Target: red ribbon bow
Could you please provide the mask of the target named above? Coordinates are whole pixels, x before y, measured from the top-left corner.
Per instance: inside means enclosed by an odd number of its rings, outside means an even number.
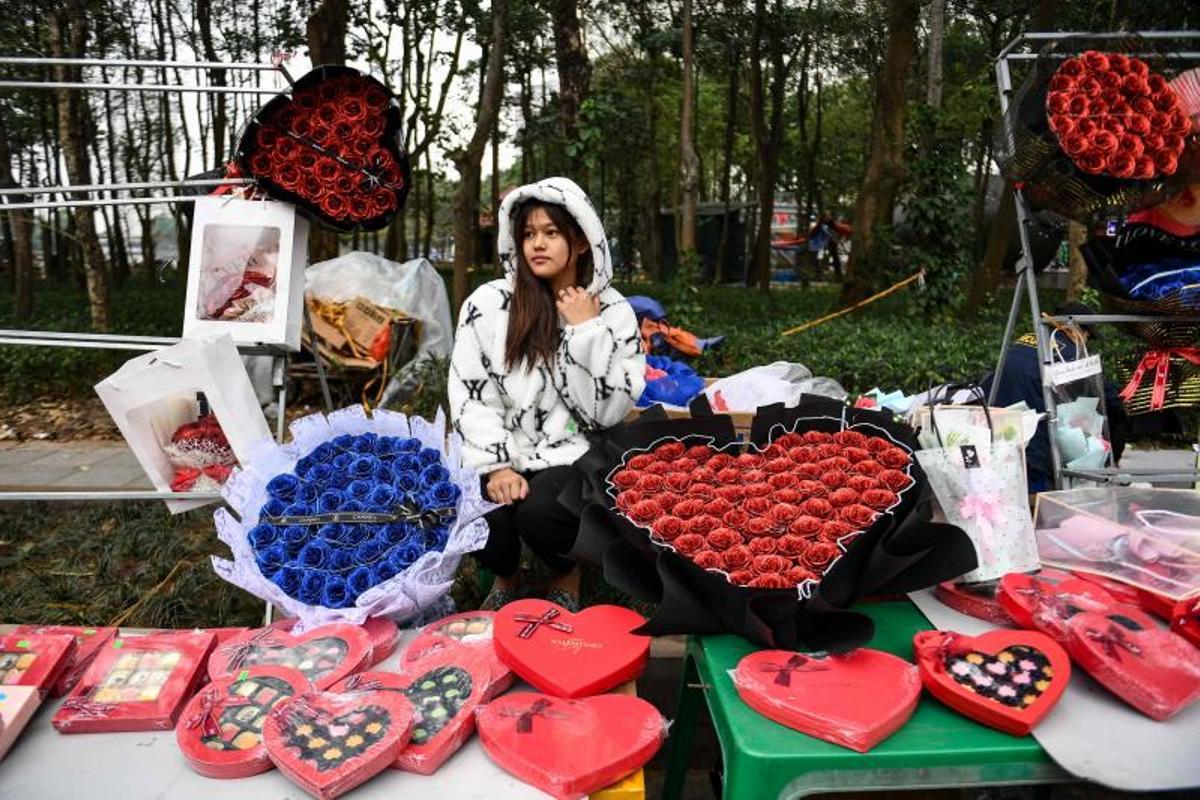
[[[220,650],[221,653],[229,656],[227,670],[237,670],[241,668],[253,649],[260,646],[274,646],[279,643],[273,638],[276,631],[270,628],[266,628],[259,631],[247,640],[239,644],[224,645]]]
[[[953,632],[940,632],[939,642],[932,654],[934,661],[932,666],[935,671],[946,672],[946,661],[953,657],[959,657],[971,652],[969,647],[965,647],[959,643],[959,637]]]
[[[567,719],[571,715],[563,713],[550,711],[553,701],[543,698],[535,701],[524,711],[518,711],[514,709],[507,709],[500,711],[501,715],[507,717],[517,717],[516,732],[521,733],[531,733],[534,717],[539,716],[549,719]]]
[[[216,714],[228,707],[233,707],[245,705],[249,702],[246,698],[238,696],[227,697],[225,702],[218,706],[219,696],[217,691],[210,689],[201,693],[199,710],[187,720],[186,724],[189,729],[201,728],[201,736],[206,737],[216,737],[220,735],[220,725]]]
[[[75,717],[79,719],[94,720],[106,718],[110,712],[116,709],[116,704],[98,703],[78,698],[70,698],[62,704],[61,709],[72,712]]]
[[[1117,660],[1122,660],[1120,649],[1124,649],[1135,656],[1141,657],[1142,653],[1140,646],[1130,640],[1120,628],[1115,625],[1110,624],[1106,631],[1100,631],[1089,627],[1084,633],[1088,638],[1102,644],[1106,655]]]
[[[1119,395],[1123,401],[1129,402],[1140,388],[1147,372],[1154,369],[1154,382],[1150,405],[1151,410],[1159,410],[1165,405],[1167,385],[1172,357],[1180,357],[1200,367],[1200,347],[1176,347],[1178,348],[1151,349],[1142,358],[1129,381]]]
[[[515,621],[527,623],[518,633],[518,638],[525,639],[531,638],[538,628],[543,625],[567,633],[572,633],[574,628],[570,624],[552,621],[561,614],[559,609],[549,609],[539,617],[535,617],[525,614],[518,614],[513,617]]]
[[[784,663],[765,663],[760,666],[760,670],[764,672],[776,672],[774,683],[781,686],[790,686],[791,674],[795,672],[827,671],[830,667],[823,663],[821,659],[815,659],[799,654],[794,654]]]
[[[1031,586],[1016,589],[1015,593],[1031,598],[1035,604],[1034,617],[1038,617],[1038,612],[1044,608],[1049,610],[1062,620],[1067,620],[1080,610],[1070,603],[1071,595],[1060,592],[1048,592],[1039,581],[1034,581]]]
[[[365,692],[381,690],[383,687],[382,683],[376,679],[366,679],[360,674],[355,674],[346,679],[344,686],[344,690],[349,691]]]

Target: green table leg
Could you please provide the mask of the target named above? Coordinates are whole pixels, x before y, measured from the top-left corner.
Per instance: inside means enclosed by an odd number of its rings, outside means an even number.
[[[677,800],[681,797],[693,748],[695,731],[703,698],[703,691],[697,687],[698,673],[694,659],[688,654],[685,659],[678,696],[677,710],[671,730],[671,739],[662,794],[663,800]]]

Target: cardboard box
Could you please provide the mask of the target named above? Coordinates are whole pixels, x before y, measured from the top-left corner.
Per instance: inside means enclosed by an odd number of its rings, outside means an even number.
[[[755,415],[755,411],[737,411],[735,412],[713,412],[725,414],[731,417],[736,431],[742,436],[748,435]],[[690,419],[692,414],[686,409],[666,408],[666,413],[669,419]],[[625,420],[627,422],[631,422],[639,418],[646,409],[636,408],[630,411]],[[718,379],[709,377],[704,379],[706,387],[713,383]]]

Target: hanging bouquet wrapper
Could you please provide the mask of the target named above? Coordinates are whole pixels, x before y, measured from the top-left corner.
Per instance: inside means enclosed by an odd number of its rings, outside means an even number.
[[[1125,212],[1157,202],[1182,186],[1200,165],[1193,142],[1194,124],[1186,100],[1172,83],[1167,59],[1156,56],[1155,43],[1133,37],[1115,40],[1083,36],[1063,38],[1044,47],[1028,77],[1014,97],[995,143],[996,159],[1003,175],[1023,189],[1032,206],[1085,222],[1104,214]]]
[[[368,617],[387,616],[400,623],[413,618],[445,599],[462,555],[483,548],[489,532],[483,515],[495,506],[482,498],[478,476],[462,464],[460,437],[448,434],[441,411],[433,422],[377,409],[370,418],[359,405],[329,414],[304,417],[290,424],[293,440],[285,446],[263,439],[225,486],[223,494],[235,514],[221,508],[213,515],[219,538],[232,549],[233,559],[212,558],[216,574],[299,619],[297,631],[333,622],[363,623]]]
[[[377,230],[387,225],[403,205],[411,185],[411,166],[402,143],[400,106],[389,89],[377,79],[346,66],[326,65],[317,67],[296,80],[290,92],[275,96],[254,115],[239,140],[237,155],[241,173],[252,177],[271,197],[292,202],[327,227],[341,232]]]
[[[657,605],[648,622],[635,632],[647,635],[736,633],[767,647],[845,650],[866,643],[874,633],[870,618],[847,608],[866,593],[912,591],[961,574],[974,566],[974,550],[961,529],[930,522],[920,511],[928,486],[913,456],[913,432],[886,413],[852,408],[824,398],[804,397],[796,407],[770,406],[757,409],[748,446],[738,440],[730,416],[713,415],[702,398],[693,403],[691,419],[667,419],[661,407],[652,409],[632,424],[606,433],[577,464],[581,482],[563,491],[559,501],[581,513],[581,526],[572,556],[602,566],[607,582],[637,599]]]
[[[1200,346],[1151,349],[1145,353],[1134,368],[1130,379],[1120,394],[1129,415],[1149,413],[1166,409],[1193,408],[1200,406]]]

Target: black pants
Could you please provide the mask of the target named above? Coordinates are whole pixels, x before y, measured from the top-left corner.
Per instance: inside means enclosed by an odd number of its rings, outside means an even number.
[[[490,531],[486,546],[474,554],[481,564],[499,577],[515,576],[519,568],[522,539],[536,556],[556,573],[567,573],[576,565],[563,555],[571,550],[578,533],[580,519],[557,501],[559,494],[573,477],[573,466],[554,466],[540,471],[521,474],[529,482],[529,494],[525,499],[499,508],[485,515]],[[484,496],[488,497],[486,488],[487,480],[485,475],[482,479]]]

